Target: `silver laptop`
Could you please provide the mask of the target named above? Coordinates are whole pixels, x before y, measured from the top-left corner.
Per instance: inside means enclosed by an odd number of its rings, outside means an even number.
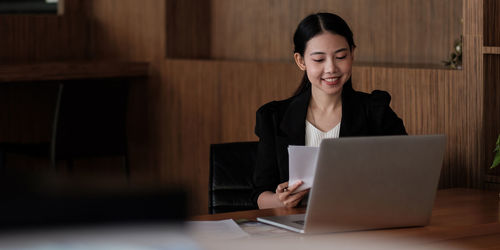
[[[446,137],[442,135],[423,135],[421,136],[396,136],[362,137],[327,139],[323,140],[320,146],[313,186],[309,194],[308,206],[305,214],[301,214],[282,216],[258,217],[258,221],[300,233],[320,233],[417,226],[423,226],[429,223],[440,174],[446,142]]]

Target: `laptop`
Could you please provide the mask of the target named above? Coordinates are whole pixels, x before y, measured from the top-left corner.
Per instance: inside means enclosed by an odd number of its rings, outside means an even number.
[[[441,170],[446,142],[446,135],[420,135],[418,136],[388,136],[324,139],[320,145],[313,185],[309,193],[307,210],[305,214],[300,214],[281,216],[259,217],[257,221],[301,233],[322,233],[419,226],[428,225],[430,218]]]

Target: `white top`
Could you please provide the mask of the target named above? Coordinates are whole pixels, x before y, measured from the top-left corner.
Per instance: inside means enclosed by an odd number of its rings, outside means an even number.
[[[305,146],[310,146],[319,147],[322,140],[326,138],[339,138],[340,126],[340,122],[332,129],[330,131],[324,132],[318,129],[312,124],[308,121],[306,119],[306,125],[305,142]]]

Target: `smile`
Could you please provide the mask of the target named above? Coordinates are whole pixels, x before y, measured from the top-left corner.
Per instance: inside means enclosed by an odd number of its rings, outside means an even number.
[[[323,82],[324,80],[326,84],[329,85],[334,85],[338,83],[340,78],[338,77],[334,77],[330,78],[322,78]]]

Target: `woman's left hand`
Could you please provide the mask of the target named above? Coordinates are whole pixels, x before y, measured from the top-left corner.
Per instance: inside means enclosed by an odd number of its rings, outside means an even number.
[[[286,182],[279,184],[276,190],[276,195],[278,200],[282,203],[284,207],[296,207],[298,204],[302,199],[309,191],[309,189],[294,193],[295,190],[303,184],[303,182],[302,181],[298,181],[291,186],[288,186],[288,182]]]

